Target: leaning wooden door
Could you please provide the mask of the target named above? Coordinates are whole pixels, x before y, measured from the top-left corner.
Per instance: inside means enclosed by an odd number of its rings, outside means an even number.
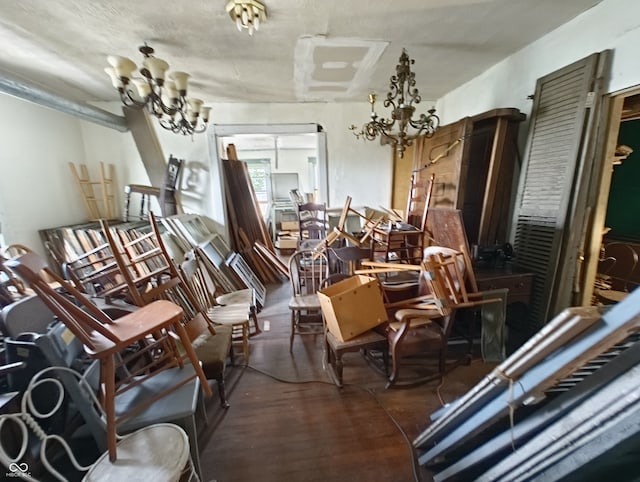
[[[608,75],[609,51],[594,54],[537,80],[525,157],[521,174],[514,219],[516,263],[519,268],[536,274],[530,307],[529,323],[536,329],[564,308],[571,305],[573,293],[576,288],[579,254],[585,233],[584,229],[588,215],[586,205],[595,157],[594,147],[603,93],[603,82]]]

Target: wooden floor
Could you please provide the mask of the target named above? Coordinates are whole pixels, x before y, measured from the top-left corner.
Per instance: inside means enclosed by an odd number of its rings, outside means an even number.
[[[377,482],[432,481],[430,473],[416,464],[411,442],[428,425],[429,415],[441,405],[436,389],[438,382],[410,388],[384,390],[385,378],[370,366],[358,352],[344,355],[344,389],[336,388],[323,368],[323,345],[321,335],[296,336],[293,353],[289,352],[290,319],[287,305],[290,294],[289,284],[270,286],[266,306],[259,315],[260,326],[269,321],[270,329],[251,338],[250,365],[242,367],[242,356],[237,357],[238,365],[229,369],[227,376],[227,392],[231,407],[225,411],[219,407],[217,394],[207,401],[208,424],[200,429],[199,443],[203,480],[223,482],[358,481]],[[463,394],[494,367],[474,359],[469,365],[461,365],[450,372],[440,390],[443,400],[448,403]]]

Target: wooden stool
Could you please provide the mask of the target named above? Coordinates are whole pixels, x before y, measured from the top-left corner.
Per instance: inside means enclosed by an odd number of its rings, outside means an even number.
[[[370,330],[349,340],[343,342],[338,340],[331,332],[326,332],[326,342],[328,365],[332,378],[338,387],[343,387],[343,370],[342,355],[347,352],[354,352],[362,350],[377,349],[381,350],[383,355],[385,376],[386,375],[388,364],[388,350],[386,337],[372,330]]]

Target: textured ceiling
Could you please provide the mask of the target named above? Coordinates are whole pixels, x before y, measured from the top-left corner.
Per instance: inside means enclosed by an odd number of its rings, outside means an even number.
[[[264,0],[269,18],[251,38],[246,31],[238,32],[224,10],[226,0],[19,0],[0,0],[0,71],[26,79],[73,100],[86,101],[116,101],[117,95],[104,71],[107,54],[124,55],[139,63],[141,57],[136,48],[147,41],[174,70],[183,70],[192,74],[191,93],[207,101],[285,102],[365,99],[368,91],[385,92],[403,47],[414,60],[417,84],[423,99],[433,100],[477,75],[502,59],[598,3],[593,0]],[[348,56],[362,54],[361,42],[374,40],[382,44],[381,55],[355,75],[363,63]],[[304,79],[312,81],[317,80],[355,82],[347,89],[317,82],[309,88]],[[347,50],[322,48],[323,43],[343,43]],[[318,73],[318,62],[334,72]],[[314,53],[310,45],[324,49]]]

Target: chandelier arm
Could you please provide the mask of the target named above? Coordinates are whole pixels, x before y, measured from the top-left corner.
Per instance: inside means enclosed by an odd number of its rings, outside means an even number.
[[[162,128],[175,132],[174,129],[173,121],[169,119],[164,118],[160,118],[159,117],[158,122]]]
[[[141,101],[136,99],[133,95],[132,89],[126,89],[122,88],[124,89],[119,90],[120,96],[122,103],[129,107],[140,108],[144,107],[147,103],[147,100],[145,99]]]
[[[388,120],[384,118],[379,118],[379,119],[375,121],[375,124],[379,126],[381,128],[385,130],[391,130],[394,126],[396,122],[395,119],[390,119]]]
[[[419,93],[418,89],[414,89],[409,95],[410,100],[409,104],[411,105],[420,103],[422,99]]]
[[[403,49],[395,74],[390,77],[389,90],[383,103],[385,108],[392,108],[391,116],[389,120],[377,116],[374,109],[375,93],[369,93],[369,101],[371,105],[371,119],[359,132],[355,131],[356,127],[352,125],[350,128],[358,139],[375,140],[377,136],[385,137],[393,144],[400,158],[402,158],[407,146],[411,146],[416,138],[424,133],[424,135],[431,138],[439,126],[440,121],[433,108],[428,111],[428,115],[422,114],[416,119],[411,118],[415,111],[414,104],[420,103],[422,99],[416,86],[415,73],[411,71],[411,66],[414,62]],[[391,132],[395,128],[398,132]],[[410,127],[411,133],[407,132]]]
[[[398,97],[400,90],[399,92],[398,86],[393,84],[390,84],[390,91],[388,92],[383,104],[385,108],[390,106],[388,105],[392,105],[395,109],[396,104],[395,101],[396,97]]]
[[[201,133],[205,131],[207,127],[207,124],[205,123],[201,123],[200,127],[196,128],[195,127],[191,129],[190,133]]]
[[[434,131],[439,127],[440,120],[438,116],[434,114],[431,114],[428,116],[424,114],[421,114],[418,120],[410,120],[409,123],[413,128],[418,129],[430,129]]]
[[[158,102],[158,101],[154,99],[148,105],[148,111],[160,120],[165,114],[163,110],[161,102]]]
[[[182,115],[183,106],[184,108],[184,103],[180,98],[178,102],[175,106],[169,106],[164,103],[160,94],[155,94],[156,100],[161,112],[169,116],[174,116],[179,111]]]

